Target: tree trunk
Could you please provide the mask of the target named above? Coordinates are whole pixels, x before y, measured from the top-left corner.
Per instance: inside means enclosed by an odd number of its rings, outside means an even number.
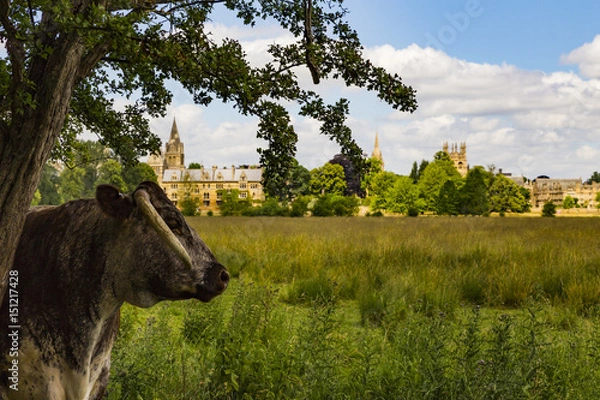
[[[0,306],[4,298],[8,274],[12,267],[14,256],[25,220],[25,216],[40,180],[42,170],[62,130],[76,82],[84,50],[84,46],[76,35],[66,35],[57,45],[53,54],[46,60],[35,60],[30,68],[29,79],[35,83],[33,97],[35,106],[13,111],[7,134],[0,143],[0,247],[1,251],[0,262]]]

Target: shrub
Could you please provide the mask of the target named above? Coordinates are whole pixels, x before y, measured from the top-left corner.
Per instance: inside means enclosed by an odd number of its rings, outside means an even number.
[[[556,204],[555,206],[552,202],[548,202],[544,204],[542,211],[542,217],[554,217],[556,213]]]
[[[355,196],[348,197],[336,195],[325,195],[319,197],[313,207],[312,212],[313,216],[327,217],[328,216],[350,216],[354,215],[358,212],[359,200]]]
[[[409,207],[407,213],[408,216],[411,217],[418,217],[418,216],[420,213],[419,209],[415,207]]]
[[[308,205],[310,202],[311,198],[307,196],[300,196],[293,201],[291,206],[290,215],[292,217],[299,217],[303,216],[307,213],[308,209]]]
[[[182,214],[185,216],[193,216],[197,215],[197,212],[199,204],[199,199],[197,198],[192,198],[191,196],[187,195],[182,199],[182,200],[180,204]]]

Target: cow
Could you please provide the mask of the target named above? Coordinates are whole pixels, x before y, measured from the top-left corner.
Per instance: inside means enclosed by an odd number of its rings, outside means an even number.
[[[57,207],[43,207],[29,211],[18,246],[7,292],[0,310],[0,399],[98,399],[102,397],[108,382],[110,355],[118,330],[120,306],[125,302],[141,307],[149,307],[163,300],[197,299],[205,303],[226,290],[229,280],[229,274],[156,183],[143,181],[129,197],[111,185],[98,185],[95,199],[74,200]]]

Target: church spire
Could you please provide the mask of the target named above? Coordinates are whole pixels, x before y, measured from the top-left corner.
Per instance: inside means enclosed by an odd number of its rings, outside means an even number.
[[[171,130],[169,142],[180,142],[180,139],[175,117],[174,118],[172,128]]]
[[[382,153],[379,146],[378,132],[376,132],[374,148],[372,154],[372,158],[374,158],[380,161],[382,170],[383,170],[384,166],[384,162],[383,160]]]

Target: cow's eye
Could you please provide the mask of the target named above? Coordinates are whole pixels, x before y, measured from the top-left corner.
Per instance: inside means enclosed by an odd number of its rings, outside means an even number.
[[[171,218],[167,218],[169,219],[165,219],[165,221],[168,227],[175,233],[180,234],[181,232],[181,225],[177,219]]]

